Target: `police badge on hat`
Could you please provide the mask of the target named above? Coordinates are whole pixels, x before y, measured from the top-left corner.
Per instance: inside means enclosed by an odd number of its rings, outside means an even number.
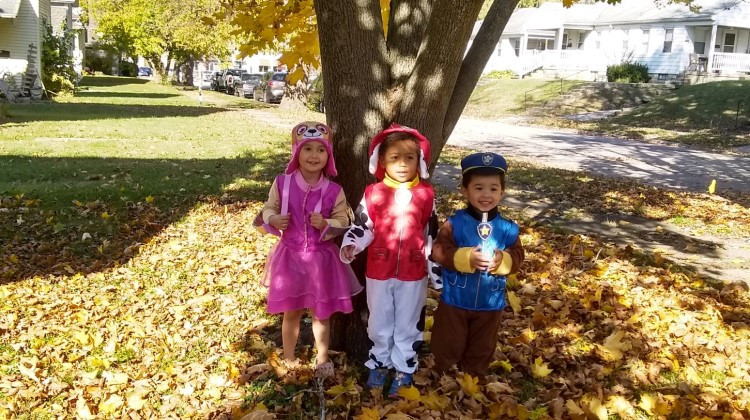
[[[494,158],[492,154],[487,153],[482,156],[482,160],[485,165],[490,165],[492,162]]]

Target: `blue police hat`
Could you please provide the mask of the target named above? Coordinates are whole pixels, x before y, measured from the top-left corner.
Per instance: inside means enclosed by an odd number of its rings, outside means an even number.
[[[461,164],[462,174],[466,174],[470,170],[482,168],[495,169],[499,172],[503,173],[507,172],[507,162],[501,155],[489,152],[482,152],[469,155],[462,159]]]

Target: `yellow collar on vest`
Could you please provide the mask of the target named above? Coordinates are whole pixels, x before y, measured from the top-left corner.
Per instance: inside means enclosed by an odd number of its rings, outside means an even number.
[[[420,180],[418,174],[413,180],[406,182],[400,182],[393,179],[386,173],[383,181],[387,186],[395,189],[400,188],[405,188],[410,189],[417,185]]]

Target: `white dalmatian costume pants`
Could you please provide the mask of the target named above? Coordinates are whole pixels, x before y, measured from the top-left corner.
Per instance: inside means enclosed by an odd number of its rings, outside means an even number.
[[[427,292],[427,278],[417,281],[404,281],[395,279],[383,280],[377,280],[366,278],[366,284],[367,302],[370,313],[368,323],[368,336],[373,343],[369,353],[369,359],[365,364],[369,369],[380,368],[394,368],[399,371],[411,374],[417,370],[417,352],[423,343],[423,333],[425,325],[425,308],[424,304]]]

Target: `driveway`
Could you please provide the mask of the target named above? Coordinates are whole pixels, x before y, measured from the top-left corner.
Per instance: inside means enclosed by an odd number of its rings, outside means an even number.
[[[516,125],[513,120],[489,121],[466,118],[461,118],[447,144],[497,152],[513,158],[529,160],[552,167],[571,170],[582,170],[602,175],[634,178],[654,186],[702,192],[706,191],[712,179],[717,179],[717,189],[729,189],[750,193],[750,157],[709,152],[676,145],[656,144],[580,134],[572,130]]]

